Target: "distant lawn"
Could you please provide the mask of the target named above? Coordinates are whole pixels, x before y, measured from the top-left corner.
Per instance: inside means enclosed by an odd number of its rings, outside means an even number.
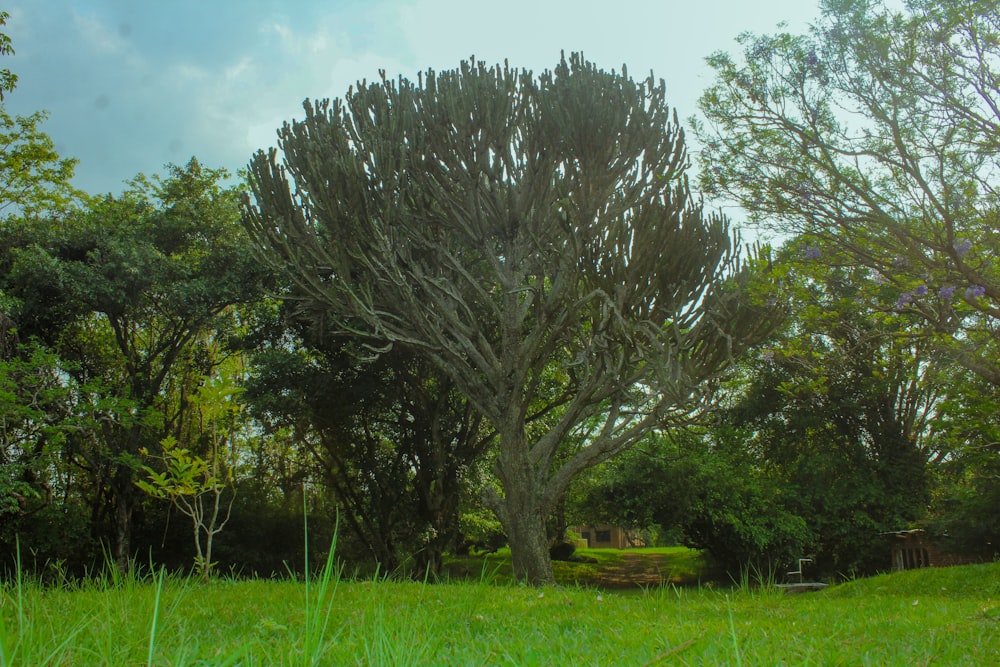
[[[665,586],[627,595],[575,586],[538,589],[514,585],[328,581],[325,592],[321,582],[261,581],[219,581],[204,585],[176,578],[84,585],[76,590],[47,589],[31,584],[3,583],[0,604],[0,666],[70,666],[363,665],[975,665],[1000,665],[1000,564],[905,572],[847,583],[816,593],[785,595],[773,589],[735,590]],[[594,554],[612,566],[616,553]]]
[[[578,549],[574,555],[575,561],[554,561],[553,568],[557,582],[562,585],[601,587],[608,582],[607,574],[610,569],[626,567],[626,559],[637,559],[650,570],[658,570],[661,576],[655,584],[695,585],[704,580],[707,569],[699,551],[683,547],[656,547],[621,550],[615,549]],[[502,549],[495,553],[451,558],[446,561],[445,575],[452,579],[478,581],[493,583],[514,583],[509,549]]]

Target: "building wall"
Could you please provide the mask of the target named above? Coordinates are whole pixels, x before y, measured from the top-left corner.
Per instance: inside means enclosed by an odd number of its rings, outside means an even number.
[[[580,535],[582,540],[586,541],[588,548],[609,548],[622,549],[646,546],[637,531],[631,531],[619,526],[600,525],[602,526],[578,526],[570,527],[570,530]]]
[[[975,563],[979,560],[943,550],[923,531],[918,529],[888,534],[891,540],[892,564],[892,570],[896,571],[928,567],[941,567]]]

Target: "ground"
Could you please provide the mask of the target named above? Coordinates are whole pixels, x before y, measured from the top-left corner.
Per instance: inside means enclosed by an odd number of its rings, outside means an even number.
[[[680,585],[696,585],[705,577],[705,564],[697,551],[681,547],[622,549],[579,549],[572,562],[558,561],[552,562],[557,583],[564,585],[577,585],[607,589],[636,589],[656,587],[669,583]],[[455,579],[477,579],[497,582],[512,579],[509,550],[503,549],[496,553],[450,559],[446,566],[446,575]]]
[[[658,551],[635,550],[635,551],[619,551],[620,561],[605,563],[589,582],[599,588],[612,589],[657,587],[667,583],[689,583],[686,568],[683,572],[678,570],[676,556]]]

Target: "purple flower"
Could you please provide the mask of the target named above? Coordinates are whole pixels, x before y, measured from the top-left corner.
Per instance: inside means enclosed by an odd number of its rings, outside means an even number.
[[[813,195],[808,185],[800,182],[794,185],[792,189],[796,196],[800,204],[808,204],[812,201]]]
[[[928,290],[927,285],[919,285],[914,291],[914,296],[923,296],[927,294]]]
[[[965,292],[965,296],[967,300],[974,300],[984,295],[985,291],[985,287],[978,285],[972,285],[967,288]]]
[[[913,294],[910,292],[903,292],[899,297],[896,304],[897,307],[901,308],[912,303],[913,299]]]
[[[938,294],[941,299],[946,300],[951,300],[956,290],[955,286],[944,286],[939,289]]]
[[[773,350],[766,350],[762,355],[762,359],[766,361],[770,362],[774,360],[775,354]]]
[[[971,248],[973,243],[967,239],[960,239],[956,240],[953,246],[955,250],[960,257],[964,257]]]
[[[806,62],[807,66],[811,69],[817,67],[819,63],[819,58],[814,48],[810,48],[807,54],[806,58]]]
[[[818,259],[821,255],[820,248],[811,246],[806,246],[803,250],[803,254],[805,259]]]

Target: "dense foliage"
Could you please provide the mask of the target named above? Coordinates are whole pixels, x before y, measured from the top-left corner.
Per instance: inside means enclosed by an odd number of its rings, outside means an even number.
[[[258,208],[243,208],[227,173],[192,160],[153,178],[138,175],[121,196],[89,197],[69,184],[76,161],[59,156],[42,129],[45,113],[10,118],[1,107],[17,76],[0,69],[0,566],[16,562],[54,578],[143,562],[277,576],[321,558],[337,529],[341,557],[386,573],[435,574],[447,554],[492,542],[500,533],[542,549],[514,556],[519,576],[546,582],[547,540],[571,519],[657,528],[662,539],[698,546],[732,574],[749,565],[782,570],[807,555],[817,577],[885,569],[890,562],[879,533],[920,526],[967,555],[995,558],[1000,544],[1000,459],[996,164],[1000,7],[995,1],[911,2],[898,11],[873,0],[825,0],[823,20],[809,35],[742,36],[743,60],[713,55],[718,78],[703,98],[703,187],[738,200],[756,224],[780,234],[786,243],[743,274],[724,218],[705,213],[686,186],[683,133],[663,102],[663,84],[606,72],[574,56],[543,76],[473,63],[414,82],[385,80],[360,87],[341,102],[307,106],[306,119],[281,131],[287,166],[264,152],[255,157],[249,182]],[[260,260],[260,245],[277,256],[278,274]],[[775,312],[787,317],[767,340]],[[14,52],[0,33],[0,56]]]

